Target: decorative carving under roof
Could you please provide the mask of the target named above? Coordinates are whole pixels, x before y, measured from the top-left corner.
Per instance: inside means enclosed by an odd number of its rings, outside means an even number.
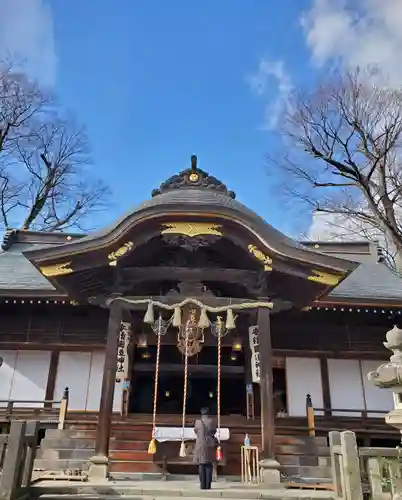
[[[17,235],[18,231],[14,229],[7,229],[4,234],[3,239],[3,241],[1,245],[1,249],[5,251],[9,250],[13,244],[17,239]]]
[[[174,175],[160,185],[159,189],[152,190],[152,198],[158,195],[172,190],[181,189],[197,188],[198,189],[208,189],[220,192],[229,197],[234,199],[236,195],[233,191],[228,190],[227,186],[213,176],[197,167],[197,155],[191,155],[191,167],[182,171],[178,174]]]

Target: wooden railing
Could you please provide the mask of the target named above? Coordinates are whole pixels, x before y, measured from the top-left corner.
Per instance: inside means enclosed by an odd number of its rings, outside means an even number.
[[[335,492],[338,499],[347,500],[362,500],[366,498],[373,500],[400,500],[402,496],[402,456],[399,448],[358,448],[355,433],[349,431],[341,432],[334,431],[329,433],[333,479]]]
[[[306,413],[308,434],[311,436],[315,436],[316,430],[316,420],[317,414],[321,414],[320,417],[331,417],[340,418],[344,417],[349,418],[354,418],[359,421],[359,425],[363,426],[369,423],[368,419],[373,415],[376,415],[385,417],[388,411],[384,410],[351,409],[325,408],[319,408],[313,407],[312,399],[310,394],[307,394],[306,399]]]
[[[12,421],[9,434],[0,435],[0,452],[1,456],[0,467],[0,498],[3,500],[13,500],[20,497],[26,493],[31,483],[33,469],[37,446],[39,423],[38,421]]]
[[[24,417],[29,417],[41,415],[41,414],[46,415],[53,414],[58,415],[58,428],[63,429],[67,417],[69,397],[69,390],[66,386],[61,400],[44,400],[40,401],[36,400],[0,400],[0,405],[5,405],[4,407],[0,407],[0,419],[11,421],[15,419],[20,419]],[[59,405],[59,408],[54,408],[55,405]]]

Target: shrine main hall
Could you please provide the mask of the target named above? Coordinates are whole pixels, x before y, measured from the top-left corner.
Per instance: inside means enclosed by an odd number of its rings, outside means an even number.
[[[386,331],[398,320],[402,302],[402,280],[388,268],[375,244],[368,242],[297,242],[281,233],[240,202],[224,183],[199,168],[193,155],[191,167],[173,176],[152,192],[152,196],[109,227],[89,235],[10,230],[5,233],[0,256],[0,355],[3,359],[0,382],[0,421],[6,422],[5,413],[12,406],[12,417],[31,412],[43,415],[44,429],[57,413],[58,403],[68,387],[68,410],[63,430],[71,437],[80,430],[93,444],[77,458],[60,458],[60,468],[91,466],[100,476],[115,472],[154,472],[160,470],[161,452],[167,465],[179,468],[191,454],[192,426],[202,407],[209,407],[217,417],[222,471],[227,474],[239,474],[239,448],[246,433],[259,448],[263,473],[274,475],[285,466],[277,448],[284,436],[312,436],[309,407],[315,412],[314,437],[325,437],[331,428],[354,430],[360,440],[370,446],[399,439],[396,432],[384,424],[384,416],[394,405],[391,391],[379,389],[369,383],[366,375],[390,357],[383,345]],[[52,466],[46,452],[41,458],[44,469]]]

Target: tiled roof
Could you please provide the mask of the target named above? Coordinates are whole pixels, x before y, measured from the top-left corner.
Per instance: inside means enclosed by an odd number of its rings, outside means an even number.
[[[101,230],[93,233],[81,239],[82,242],[94,240],[108,233],[113,229],[117,227],[131,215],[142,211],[152,207],[184,204],[188,205],[205,206],[222,208],[226,208],[244,215],[251,219],[256,220],[270,230],[270,233],[283,242],[288,246],[310,250],[298,242],[288,237],[266,222],[265,220],[252,210],[238,201],[218,191],[202,189],[196,189],[179,189],[166,192],[158,195],[141,203],[132,210],[128,211],[112,225]]]
[[[329,297],[351,299],[355,298],[378,299],[398,299],[402,300],[402,278],[397,275],[388,267],[384,264],[379,262],[377,263],[363,263],[356,269],[337,287],[330,293]]]
[[[28,261],[22,253],[22,251],[32,248],[44,247],[44,245],[35,245],[16,243],[8,251],[0,251],[0,290],[10,290],[10,292],[18,290],[47,291],[55,291],[54,286]]]
[[[384,263],[362,263],[358,268],[330,293],[329,297],[336,299],[385,299],[402,300],[402,279],[393,273]],[[34,245],[15,243],[9,251],[0,251],[0,291],[10,290],[10,292],[23,290],[44,292],[49,291],[54,292],[55,288],[21,253],[31,247],[39,248],[39,245]]]
[[[306,250],[316,254],[317,251],[287,237],[268,224],[254,212],[236,200],[217,191],[201,189],[179,189],[160,194],[142,203],[119,220],[113,227],[117,227],[133,213],[138,213],[151,207],[173,204],[194,204],[225,207],[242,214],[248,218],[258,221],[258,225],[264,225],[270,233],[290,247]],[[402,279],[394,274],[385,264],[373,262],[363,262],[340,285],[331,292],[330,297],[337,299],[387,299],[402,300]],[[35,244],[21,243],[17,240],[7,251],[0,251],[0,288],[4,295],[4,290],[17,291],[26,290],[39,291],[43,293],[56,291],[55,289],[21,253],[26,250],[42,248],[61,243],[55,241],[51,244],[41,245],[35,239]],[[98,232],[79,239],[84,242],[92,240],[110,232],[113,228],[110,227]],[[63,243],[63,246],[68,246],[72,243]]]

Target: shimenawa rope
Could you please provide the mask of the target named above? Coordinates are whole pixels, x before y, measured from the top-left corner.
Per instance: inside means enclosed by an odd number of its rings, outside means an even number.
[[[187,298],[178,303],[172,304],[166,304],[162,302],[151,299],[131,299],[124,297],[109,298],[108,304],[109,304],[115,301],[120,301],[132,304],[151,304],[154,306],[167,310],[173,310],[177,307],[182,307],[188,304],[193,304],[205,309],[207,312],[216,313],[228,311],[229,309],[238,310],[260,308],[273,308],[273,302],[262,302],[258,301],[252,302],[246,302],[238,304],[231,304],[223,306],[210,306],[205,304],[198,299],[194,298]]]

